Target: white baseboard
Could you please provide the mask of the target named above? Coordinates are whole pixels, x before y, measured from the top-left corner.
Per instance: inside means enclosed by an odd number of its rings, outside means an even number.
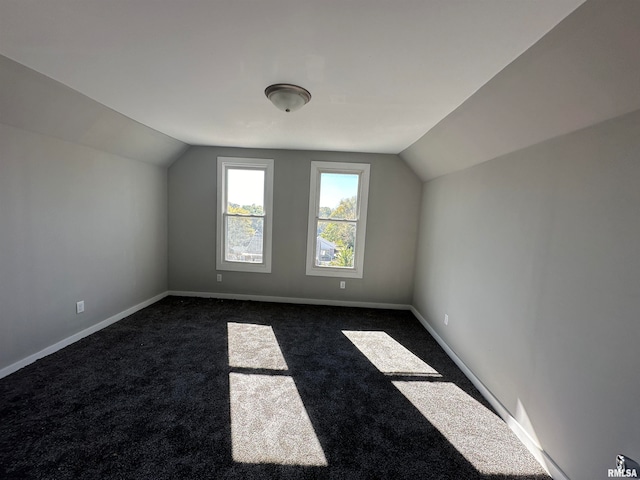
[[[384,309],[397,310],[411,310],[411,305],[400,304],[368,302],[335,300],[327,299],[318,299],[291,297],[270,296],[226,293],[203,292],[184,291],[169,291],[167,295],[177,296],[224,299],[235,300],[262,301],[263,302],[301,304],[335,306]]]
[[[39,359],[51,354],[114,323],[166,297],[169,293],[165,292],[140,303],[130,308],[108,318],[96,324],[66,338],[44,349],[6,367],[0,369],[0,379],[32,363]]]
[[[524,445],[531,453],[541,465],[555,480],[570,480],[569,478],[533,438],[529,434],[525,429],[511,414],[504,406],[476,376],[438,334],[429,323],[414,306],[410,306],[410,310],[460,369],[469,379],[482,395],[491,405]]]

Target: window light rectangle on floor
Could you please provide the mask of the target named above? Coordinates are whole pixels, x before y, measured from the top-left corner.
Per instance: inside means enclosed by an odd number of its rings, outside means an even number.
[[[377,369],[383,373],[390,375],[429,376],[441,376],[438,372],[407,349],[395,340],[385,332],[381,331],[343,331],[342,333],[358,348]]]
[[[232,372],[229,376],[232,449],[233,461],[245,463],[266,463],[286,465],[326,466],[327,462],[323,451],[292,377],[280,375],[241,374]]]
[[[238,323],[231,322],[227,324],[228,334],[229,366],[238,368],[274,370],[281,371],[286,371],[288,367],[271,326],[265,325]]]
[[[448,382],[395,381],[391,382],[449,442],[483,475],[520,475],[524,472],[534,475],[544,474],[541,467],[535,462],[526,449],[510,431],[508,426],[496,415],[456,385]]]

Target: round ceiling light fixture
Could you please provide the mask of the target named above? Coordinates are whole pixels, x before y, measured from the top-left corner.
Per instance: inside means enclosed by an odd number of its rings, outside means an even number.
[[[311,93],[302,87],[290,84],[274,84],[269,86],[265,90],[265,94],[274,105],[279,109],[287,113],[295,111],[299,109],[311,100]]]

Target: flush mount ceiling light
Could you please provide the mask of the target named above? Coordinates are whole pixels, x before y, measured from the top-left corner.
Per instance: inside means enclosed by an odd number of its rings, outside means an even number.
[[[288,84],[275,84],[268,86],[265,90],[265,94],[274,105],[279,109],[288,113],[299,109],[311,100],[311,95],[307,90],[299,86]]]

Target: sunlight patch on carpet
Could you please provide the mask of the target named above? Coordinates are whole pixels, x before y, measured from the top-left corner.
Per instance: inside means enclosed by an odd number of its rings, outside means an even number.
[[[381,331],[341,331],[369,360],[378,370],[387,375],[396,375],[441,377],[441,375],[434,369],[411,352],[385,332]]]
[[[500,418],[453,383],[414,381],[393,381],[392,383],[451,444],[480,472],[487,475],[500,475],[545,474],[526,449],[512,434],[508,427]]]
[[[294,382],[290,376],[233,373],[229,374],[231,422],[232,454],[234,461],[245,463],[266,463],[287,465],[326,466],[327,462],[323,451]]]
[[[282,353],[275,335],[271,326],[265,325],[238,323],[229,322],[227,325],[228,335],[228,344],[229,366],[239,368],[262,369],[286,371],[288,367]]]

